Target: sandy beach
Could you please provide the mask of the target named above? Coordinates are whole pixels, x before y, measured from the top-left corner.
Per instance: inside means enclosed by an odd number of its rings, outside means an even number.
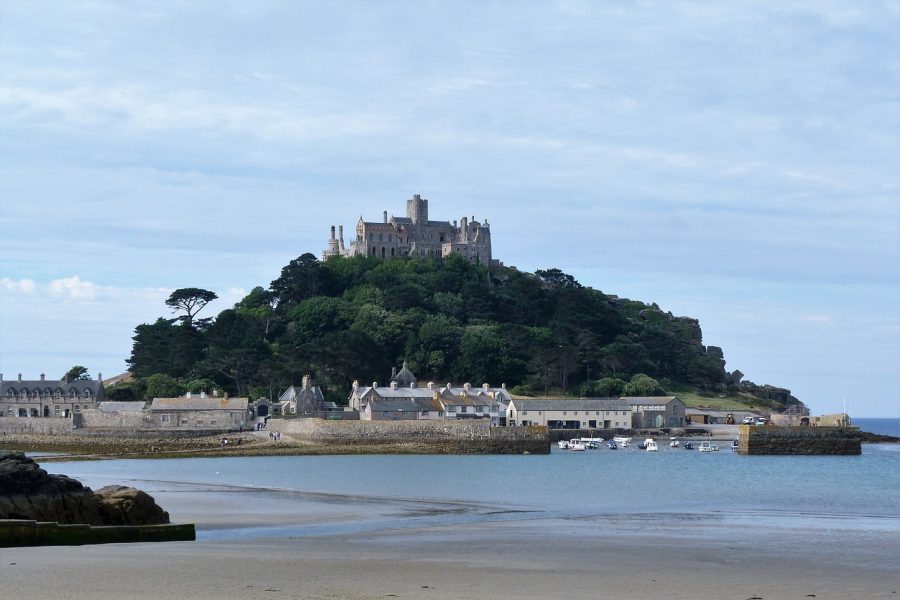
[[[357,498],[248,493],[239,490],[171,486],[155,495],[177,522],[197,522],[200,535],[196,543],[142,544],[0,549],[0,576],[14,599],[74,598],[113,599],[179,598],[185,600],[236,598],[370,599],[385,598],[479,599],[567,598],[664,599],[803,599],[896,598],[900,587],[897,535],[842,528],[802,529],[779,524],[772,527],[736,528],[729,519],[624,515],[586,519],[560,519],[541,514],[520,514],[499,522],[489,507],[456,503],[380,501],[376,498]],[[460,522],[434,525],[420,515],[466,514]],[[341,523],[355,523],[353,531],[341,532]]]

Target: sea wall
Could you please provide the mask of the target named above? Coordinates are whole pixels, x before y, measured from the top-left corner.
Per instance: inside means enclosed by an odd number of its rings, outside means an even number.
[[[414,444],[420,446],[422,450],[437,453],[456,453],[501,454],[530,452],[535,453],[550,453],[550,443],[547,427],[492,427],[486,420],[432,421],[327,421],[319,419],[287,419],[269,418],[266,428],[299,439],[325,443],[345,444],[356,442],[369,446],[378,445]]]
[[[76,426],[94,429],[105,429],[116,430],[124,432],[150,428],[151,422],[149,416],[143,411],[117,411],[105,412],[98,409],[86,409],[80,415],[76,415]]]
[[[745,426],[739,427],[739,453],[753,455],[861,455],[861,433],[856,427],[820,427],[798,426],[789,427],[767,426]]]
[[[71,433],[73,429],[73,419],[65,418],[21,417],[0,417],[0,434],[60,434]]]
[[[194,524],[180,524],[125,526],[93,526],[85,524],[61,524],[54,522],[38,522],[31,520],[0,520],[0,547],[44,546],[51,545],[77,545],[111,543],[182,541],[194,541],[196,537]]]

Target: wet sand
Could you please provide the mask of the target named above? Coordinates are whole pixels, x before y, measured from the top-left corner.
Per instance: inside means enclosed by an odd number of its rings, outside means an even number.
[[[178,598],[183,600],[236,598],[373,599],[377,598],[474,599],[572,598],[649,599],[802,599],[895,598],[900,596],[899,538],[896,532],[835,527],[795,528],[782,523],[771,527],[736,527],[733,520],[711,516],[624,515],[592,518],[560,518],[542,513],[498,516],[486,505],[371,498],[248,492],[237,489],[162,485],[157,498],[178,522],[198,522],[199,542],[0,549],[0,577],[9,598],[27,599],[63,598],[120,599]],[[250,529],[265,525],[281,529]]]

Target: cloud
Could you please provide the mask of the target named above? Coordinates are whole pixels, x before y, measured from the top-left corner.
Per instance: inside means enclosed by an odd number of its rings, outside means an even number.
[[[19,292],[30,294],[34,293],[36,286],[34,281],[30,279],[13,280],[7,277],[0,278],[0,287],[8,291]]]
[[[81,299],[94,300],[101,290],[97,285],[91,282],[82,280],[77,276],[73,276],[54,280],[49,283],[49,289],[53,294],[73,299]]]

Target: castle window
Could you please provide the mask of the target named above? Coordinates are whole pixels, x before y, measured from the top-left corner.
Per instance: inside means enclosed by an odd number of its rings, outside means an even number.
[[[388,237],[388,241],[390,242],[394,241],[392,239],[392,234],[389,234]]]
[[[384,247],[382,247],[381,250],[381,254],[382,258],[385,258],[386,252]]]
[[[60,405],[56,404],[54,408],[55,408],[55,414],[58,416],[60,413]]]
[[[80,405],[76,405],[78,404],[74,405],[74,412],[79,413],[80,411]]]
[[[395,250],[392,246],[391,251],[391,256],[394,257],[395,255]]]
[[[369,241],[373,241],[374,237],[374,235],[373,233],[369,233],[368,237]]]
[[[378,241],[383,241],[383,234],[379,233],[378,237]]]

